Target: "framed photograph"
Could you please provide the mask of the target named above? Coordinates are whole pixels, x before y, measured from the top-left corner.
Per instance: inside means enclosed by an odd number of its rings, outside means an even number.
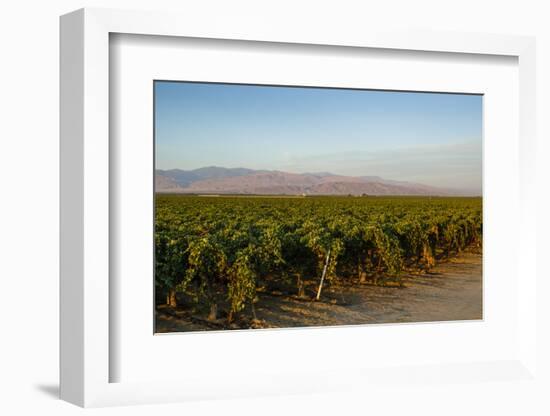
[[[156,80],[154,84],[155,210],[155,333],[237,329],[277,328],[482,319],[482,94],[383,91],[324,87],[276,86]]]
[[[315,30],[307,32],[247,20],[204,25],[188,16],[84,8],[61,18],[61,398],[84,407],[279,394],[315,393],[362,387],[374,390],[397,379],[403,384],[439,382],[536,381],[536,286],[533,188],[535,91],[533,38],[499,35],[366,31],[360,34]]]

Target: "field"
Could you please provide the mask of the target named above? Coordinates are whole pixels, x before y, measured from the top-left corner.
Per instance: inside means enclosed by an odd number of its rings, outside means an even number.
[[[377,322],[401,322],[407,320],[382,305],[396,306],[410,298],[432,314],[413,314],[412,321],[427,320],[468,319],[472,316],[480,317],[481,295],[482,198],[434,197],[308,197],[299,198],[226,196],[214,197],[156,194],[155,277],[157,309],[157,332],[212,329],[227,329],[330,325]],[[451,312],[465,309],[468,305],[459,304],[476,297],[474,315]],[[371,312],[379,309],[376,315],[361,314],[367,303]],[[463,267],[470,267],[473,274],[465,276]],[[437,292],[443,299],[431,301]],[[445,278],[445,273],[454,276],[454,280]],[[167,324],[168,319],[177,324]]]

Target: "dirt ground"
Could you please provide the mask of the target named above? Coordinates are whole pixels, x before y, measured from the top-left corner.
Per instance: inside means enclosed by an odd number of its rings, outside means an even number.
[[[260,293],[255,307],[257,320],[253,321],[243,317],[229,328],[222,321],[210,323],[192,316],[182,311],[159,309],[156,315],[156,332],[180,332],[227,329],[256,328],[272,328],[366,324],[482,319],[482,258],[480,253],[465,252],[456,257],[438,265],[429,274],[407,275],[403,278],[404,287],[388,287],[371,285],[335,286],[326,288],[323,293],[323,300],[319,302],[299,299],[293,296],[270,293]]]

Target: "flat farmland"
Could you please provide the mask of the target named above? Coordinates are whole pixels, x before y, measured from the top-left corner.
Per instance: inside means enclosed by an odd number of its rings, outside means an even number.
[[[482,318],[482,199],[474,197],[299,197],[225,196],[215,197],[156,194],[155,246],[156,332],[336,325],[476,319]]]

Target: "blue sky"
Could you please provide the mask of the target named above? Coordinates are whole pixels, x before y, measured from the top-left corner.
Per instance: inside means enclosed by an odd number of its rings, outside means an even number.
[[[412,181],[430,185],[465,189],[477,192],[481,190],[482,138],[482,96],[476,95],[420,93],[335,89],[278,87],[175,82],[155,82],[155,128],[156,168],[161,169],[179,168],[187,170],[207,166],[239,167],[276,170],[299,173],[325,171],[345,175],[376,175],[388,179]]]

